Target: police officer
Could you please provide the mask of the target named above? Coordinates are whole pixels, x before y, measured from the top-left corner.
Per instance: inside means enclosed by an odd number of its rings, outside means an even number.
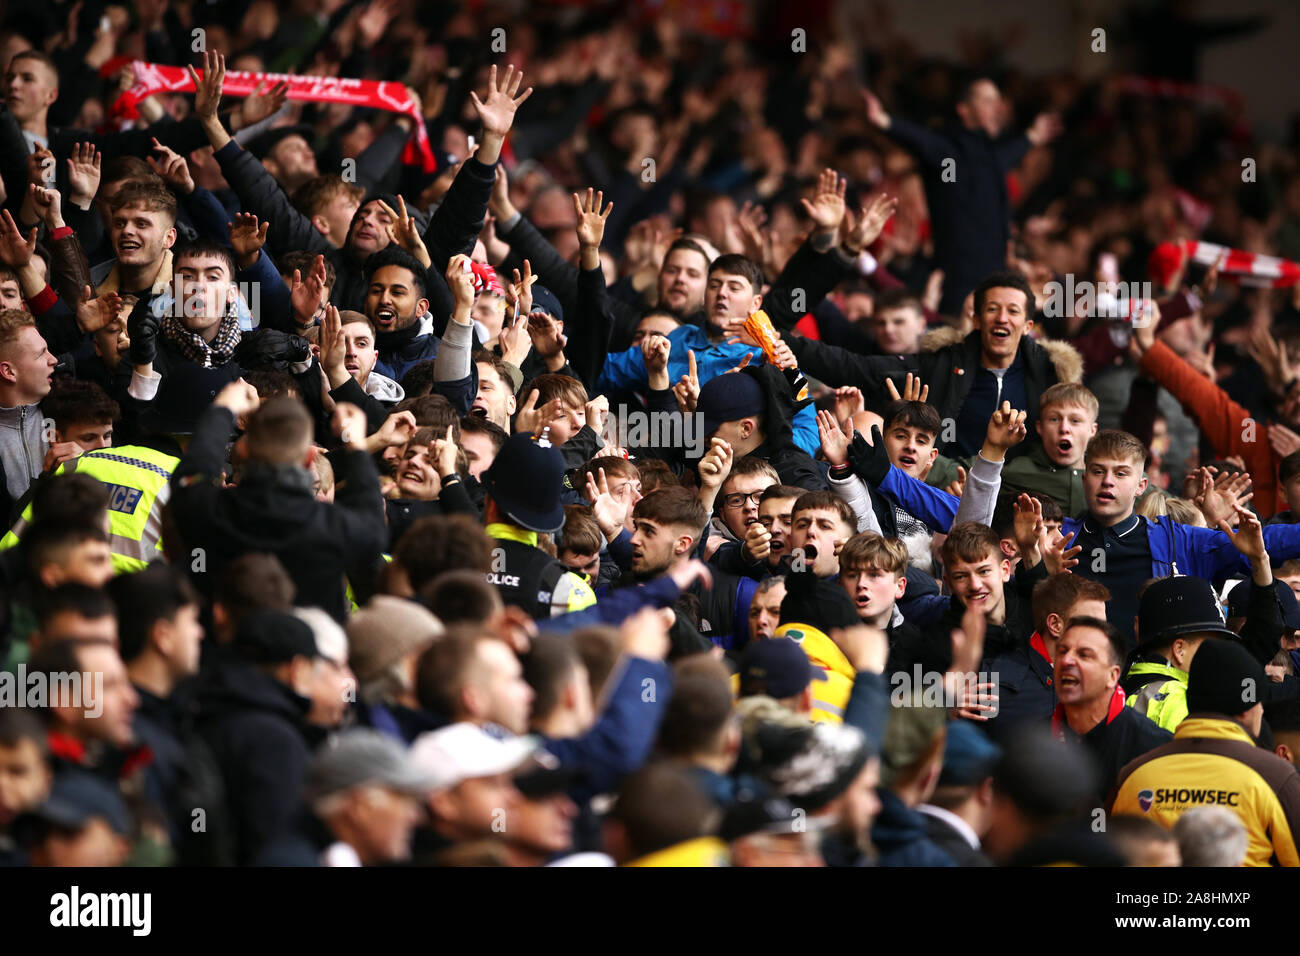
[[[488,580],[498,588],[505,604],[518,606],[537,619],[589,608],[596,603],[595,594],[587,583],[537,546],[539,534],[559,532],[565,520],[561,498],[566,467],[559,450],[544,439],[536,440],[531,432],[509,437],[482,478],[485,491],[484,518],[488,535],[494,539],[493,558]]]
[[[1126,695],[1126,703],[1166,730],[1174,731],[1188,713],[1186,698],[1188,674],[1192,660],[1204,639],[1217,636],[1236,639],[1237,635],[1226,626],[1219,603],[1209,582],[1197,577],[1180,576],[1157,580],[1150,585],[1140,598],[1138,622],[1138,645],[1133,662],[1121,684]]]

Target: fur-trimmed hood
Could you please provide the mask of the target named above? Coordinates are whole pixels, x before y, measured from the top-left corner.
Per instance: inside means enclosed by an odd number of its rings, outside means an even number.
[[[1055,372],[1057,381],[1078,383],[1082,381],[1083,361],[1079,352],[1070,344],[1061,340],[1043,339],[1030,339],[1033,343],[1042,348],[1047,354]],[[947,347],[962,343],[964,339],[959,329],[949,326],[942,326],[925,332],[920,343],[920,352],[925,353],[937,352]],[[972,332],[971,336],[979,333]]]

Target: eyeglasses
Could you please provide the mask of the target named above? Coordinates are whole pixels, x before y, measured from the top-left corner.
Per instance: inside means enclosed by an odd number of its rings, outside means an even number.
[[[757,491],[749,494],[741,493],[731,493],[724,496],[723,500],[726,507],[732,509],[741,508],[747,500],[755,506],[759,504],[763,491]]]

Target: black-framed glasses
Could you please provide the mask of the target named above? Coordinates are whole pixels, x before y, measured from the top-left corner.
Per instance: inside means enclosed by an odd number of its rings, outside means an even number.
[[[733,509],[741,508],[747,500],[755,506],[759,504],[763,491],[757,491],[749,494],[741,493],[731,493],[724,496],[723,500],[726,507]]]

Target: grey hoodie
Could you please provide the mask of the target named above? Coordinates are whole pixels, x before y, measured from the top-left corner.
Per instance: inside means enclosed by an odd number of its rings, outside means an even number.
[[[8,493],[16,501],[27,491],[32,481],[39,477],[49,445],[45,438],[44,420],[39,405],[28,405],[14,408],[0,407],[0,464],[3,468]]]
[[[398,403],[406,397],[402,386],[392,379],[376,372],[372,371],[367,378],[365,389],[366,393],[383,403],[389,405]]]

